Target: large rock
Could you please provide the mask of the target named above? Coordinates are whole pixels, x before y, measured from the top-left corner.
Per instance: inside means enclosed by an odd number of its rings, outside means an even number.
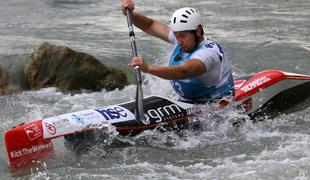
[[[113,90],[117,88],[122,89],[127,83],[127,76],[123,71],[104,65],[92,56],[88,55],[88,54],[76,52],[69,48],[68,47],[51,45],[49,43],[45,42],[36,49],[27,60],[24,70],[27,88],[32,89],[38,89],[46,87],[57,87],[62,90],[77,90],[86,89],[95,91],[99,91],[103,89],[109,90]]]
[[[13,85],[9,83],[9,76],[7,71],[1,67],[0,68],[0,95],[11,94],[11,93],[20,92],[22,90],[20,86],[18,85]]]
[[[0,95],[2,95],[7,94],[8,84],[8,74],[5,70],[0,67]]]

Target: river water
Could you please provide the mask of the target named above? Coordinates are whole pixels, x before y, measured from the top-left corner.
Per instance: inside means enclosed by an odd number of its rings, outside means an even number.
[[[63,146],[63,140],[55,141],[56,147],[60,152],[57,159],[39,169],[35,168],[21,171],[14,170],[9,167],[4,142],[4,131],[23,122],[28,122],[34,116],[48,117],[70,112],[129,101],[135,98],[135,86],[131,85],[122,90],[94,92],[85,92],[77,94],[65,94],[53,88],[49,88],[36,91],[27,91],[17,94],[0,97],[0,124],[0,179],[20,178],[25,179],[237,179],[310,179],[310,98],[272,119],[268,119],[254,124],[248,121],[236,133],[231,126],[231,121],[242,116],[231,110],[219,113],[210,113],[206,116],[198,117],[202,122],[202,130],[186,131],[180,133],[170,132],[161,133],[155,130],[145,132],[136,137],[113,139],[114,145],[103,147],[99,146],[91,153],[79,156],[75,156]],[[204,17],[204,27],[208,38],[220,41],[231,62],[235,77],[268,69],[277,69],[310,75],[310,0],[304,0],[210,0],[206,1],[190,0],[177,1],[151,0],[136,0],[137,10],[167,24],[170,16],[175,9],[185,6],[190,6],[198,9]],[[109,0],[11,0],[0,2],[0,65],[9,71],[12,83],[20,83],[21,69],[32,50],[45,41],[58,45],[65,45],[77,51],[89,53],[104,63],[123,68],[132,76],[132,70],[128,70],[126,66],[131,56],[126,19],[120,11],[120,2]],[[169,53],[172,47],[135,29],[139,54],[144,56],[149,63],[166,64]],[[144,95],[155,94],[171,98],[177,98],[168,82],[148,75],[144,75]]]

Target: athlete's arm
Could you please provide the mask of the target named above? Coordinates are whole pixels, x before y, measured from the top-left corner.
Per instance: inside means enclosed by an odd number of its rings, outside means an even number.
[[[134,11],[135,5],[133,1],[131,0],[123,0],[122,3],[122,9],[125,14],[125,9],[128,8],[133,11],[132,19],[134,25],[146,33],[159,38],[163,40],[168,42],[168,37],[170,29],[171,28],[167,25],[158,21],[152,19],[148,17]]]
[[[131,62],[132,63],[128,64],[129,67],[140,66],[141,70],[146,73],[149,73],[162,78],[170,80],[184,79],[192,77],[200,76],[201,75],[205,72],[207,71],[206,67],[203,62],[198,59],[193,58],[188,60],[177,66],[162,66],[150,65],[145,63],[142,57],[134,57]]]
[[[136,12],[134,12],[133,15],[133,21],[134,25],[143,31],[153,36],[161,39],[167,42],[168,42],[168,36],[170,29],[170,27],[169,26],[158,21],[152,19]]]

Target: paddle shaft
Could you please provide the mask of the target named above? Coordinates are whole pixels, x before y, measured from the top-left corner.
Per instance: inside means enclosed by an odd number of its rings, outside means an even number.
[[[145,119],[144,114],[143,96],[142,85],[142,80],[140,68],[139,66],[135,66],[135,71],[137,87],[136,94],[136,105],[135,103],[136,108],[135,112],[136,120],[140,121],[144,124],[148,124]],[[136,45],[135,36],[132,23],[132,12],[128,9],[126,9],[126,14],[127,22],[129,30],[129,36],[131,45],[132,53],[133,57],[134,57],[138,56],[137,51]]]

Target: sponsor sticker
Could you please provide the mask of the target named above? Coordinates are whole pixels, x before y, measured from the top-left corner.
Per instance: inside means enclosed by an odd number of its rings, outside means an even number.
[[[78,124],[83,125],[87,123],[88,122],[98,121],[98,120],[102,119],[102,115],[99,113],[93,110],[89,110],[91,111],[83,111],[71,114],[71,119],[77,123]]]
[[[67,128],[71,126],[70,119],[65,116],[61,116],[61,117],[48,118],[48,119],[43,120],[44,134],[45,139],[46,137],[46,132],[51,135],[57,135],[55,134],[62,131],[62,130]]]
[[[178,105],[174,104],[170,104],[172,105],[168,105],[154,109],[149,109],[146,114],[146,120],[149,124],[151,121],[151,120],[157,122],[155,123],[161,122],[167,120],[177,119],[186,116],[186,113],[183,113],[181,108]]]
[[[27,135],[29,139],[29,140],[33,141],[32,140],[36,139],[41,136],[42,136],[42,133],[39,127],[35,124],[31,124],[31,125],[24,128],[25,132]]]
[[[241,88],[241,89],[243,92],[247,92],[267,82],[271,80],[271,79],[265,76],[262,77],[248,84]]]
[[[72,119],[79,124],[85,124],[85,118],[83,116],[75,114],[72,114]]]
[[[245,111],[246,112],[252,109],[252,98],[250,98],[246,100],[242,103],[243,108]]]
[[[56,129],[64,128],[70,126],[70,120],[67,118],[62,118],[58,119],[54,120],[56,121],[51,122],[54,126]]]
[[[50,143],[46,144],[34,145],[29,148],[23,148],[15,151],[11,151],[10,154],[11,159],[16,158],[23,156],[24,156],[35,153],[39,151],[47,150],[48,149],[53,148],[53,145],[51,141]]]
[[[130,120],[136,119],[135,118],[134,114],[127,109],[120,106],[110,106],[112,107],[100,108],[95,109],[95,111],[99,112],[103,117],[104,120],[109,121],[118,122]]]
[[[44,124],[49,134],[54,135],[55,135],[57,130],[56,131],[56,127],[52,124],[45,122],[44,123]]]

